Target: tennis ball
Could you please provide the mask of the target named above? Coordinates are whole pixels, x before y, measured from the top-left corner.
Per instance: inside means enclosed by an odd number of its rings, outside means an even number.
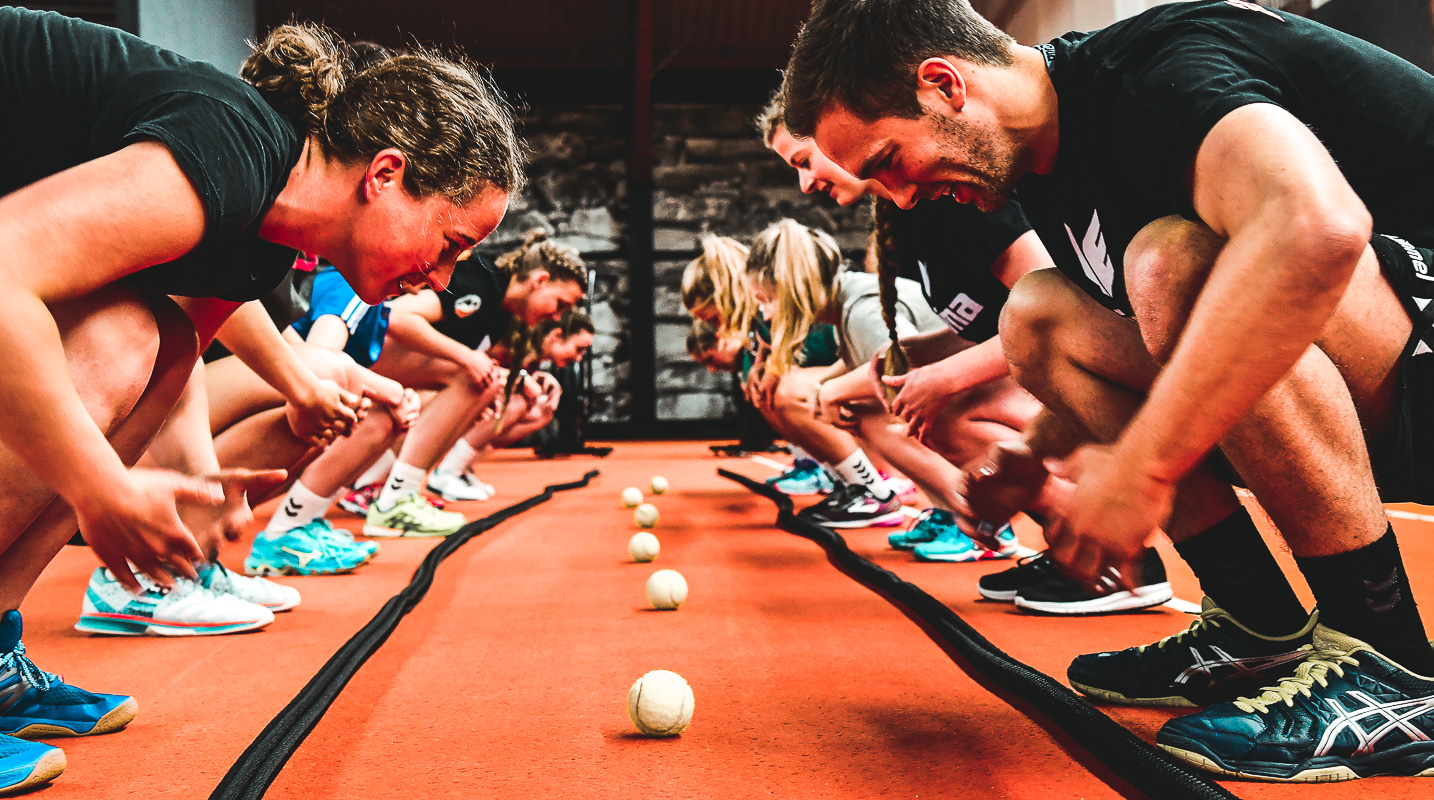
[[[655,571],[649,578],[646,585],[646,595],[651,605],[656,609],[669,610],[676,609],[687,599],[688,587],[684,577],[678,572],[668,569]]]
[[[625,507],[630,508],[638,506],[643,501],[643,496],[640,490],[635,487],[628,487],[623,490],[621,494],[622,501]]]
[[[654,476],[650,482],[650,488],[653,493],[659,495],[664,493],[668,490],[669,486],[667,479],[661,476]]]
[[[634,516],[635,523],[640,527],[647,528],[653,527],[658,523],[659,515],[657,508],[653,505],[648,503],[643,503],[637,507]]]
[[[645,532],[638,532],[631,537],[628,545],[630,554],[635,561],[644,563],[653,561],[660,552],[660,542],[653,534]]]
[[[630,718],[639,731],[649,736],[663,737],[679,735],[689,724],[694,710],[694,696],[691,687],[680,675],[666,670],[654,670],[645,674],[632,685],[628,695],[628,711]]]

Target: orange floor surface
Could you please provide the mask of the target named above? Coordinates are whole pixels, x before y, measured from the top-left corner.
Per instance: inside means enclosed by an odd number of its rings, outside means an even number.
[[[441,566],[430,593],[356,676],[274,784],[269,798],[1041,798],[1111,798],[1119,795],[1077,763],[1039,727],[973,682],[903,613],[836,570],[817,545],[774,528],[775,506],[714,473],[718,465],[762,479],[775,473],[770,459],[719,459],[695,443],[619,444],[610,458],[540,461],[518,452],[500,454],[477,472],[500,490],[497,499],[455,506],[474,519],[594,467],[603,471],[588,488],[564,493],[470,541]],[[91,637],[72,630],[94,558],[86,548],[66,547],[23,605],[28,651],[38,664],[89,690],[133,694],[140,700],[140,716],[122,733],[62,741],[70,767],[55,784],[30,796],[45,798],[204,798],[253,738],[338,648],[405,584],[433,541],[384,540],[378,560],[352,575],[284,580],[303,591],[303,604],[260,633],[185,639]],[[998,647],[1059,679],[1075,654],[1148,642],[1185,628],[1192,618],[1171,609],[1088,619],[1037,617],[976,598],[976,579],[1010,563],[922,564],[886,547],[884,528],[846,533],[854,549],[946,602]],[[626,715],[626,693],[632,681],[653,668],[677,671],[694,687],[697,709],[691,726],[678,738],[657,741],[637,735]],[[1347,784],[1297,787],[1226,781],[1228,790],[1243,798],[1409,798],[1430,796],[1434,782],[1381,777]],[[670,479],[672,491],[648,500],[659,507],[662,553],[653,564],[632,563],[625,545],[636,528],[618,493],[660,474]],[[1415,593],[1434,609],[1434,528],[1427,519],[1395,519]],[[692,590],[681,610],[661,612],[647,608],[644,581],[658,567],[681,571]],[[1149,741],[1172,712],[1108,707],[1105,711]],[[1193,576],[1174,558],[1167,558],[1178,599],[1200,600]],[[1023,544],[1041,547],[1036,527],[1018,528]],[[334,522],[357,531],[360,519],[335,511]],[[224,559],[237,569],[247,548],[234,545]]]

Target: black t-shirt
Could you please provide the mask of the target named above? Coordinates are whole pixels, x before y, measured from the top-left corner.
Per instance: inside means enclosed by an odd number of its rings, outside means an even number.
[[[986,213],[947,196],[917,203],[911,210],[895,210],[895,217],[901,264],[901,276],[918,282],[929,305],[951,330],[971,342],[983,342],[997,335],[999,316],[1010,290],[991,273],[993,264],[1019,237],[1031,229],[1017,201],[1013,200],[996,212]]]
[[[283,188],[304,143],[294,124],[270,107],[251,86],[204,63],[192,61],[113,28],[91,24],[53,13],[0,7],[0,102],[5,107],[6,124],[0,127],[0,149],[9,154],[0,164],[0,193],[9,193],[50,175],[116,151],[135,141],[157,140],[165,144],[198,193],[207,215],[204,237],[194,250],[177,260],[144,269],[124,279],[128,286],[162,293],[243,301],[258,298],[275,287],[291,267],[296,251],[257,238],[260,220]]]
[[[1153,219],[1176,214],[1197,219],[1182,177],[1207,133],[1229,112],[1252,103],[1273,103],[1305,123],[1331,152],[1346,179],[1373,215],[1375,231],[1400,236],[1422,247],[1434,247],[1434,213],[1427,194],[1434,181],[1434,77],[1372,45],[1309,20],[1243,2],[1210,0],[1164,5],[1091,34],[1068,34],[1043,46],[1059,101],[1060,141],[1054,173],[1024,177],[1018,187],[1024,211],[1060,269],[1097,300],[1120,313],[1131,314],[1123,276],[1123,256],[1133,236]]]
[[[501,306],[513,275],[497,269],[482,256],[476,254],[458,262],[450,282],[445,291],[437,293],[442,309],[443,317],[434,326],[436,330],[470,348],[477,348],[502,342],[512,326],[512,315]]]

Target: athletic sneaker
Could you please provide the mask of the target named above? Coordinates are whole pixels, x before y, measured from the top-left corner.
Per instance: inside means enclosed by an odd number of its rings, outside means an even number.
[[[256,537],[244,565],[245,574],[253,576],[280,575],[327,575],[347,573],[372,560],[377,545],[373,543],[356,543],[335,531],[327,520],[317,519],[305,525],[292,529],[273,539],[261,535]]]
[[[888,540],[890,546],[896,549],[910,550],[917,545],[936,540],[941,533],[954,529],[959,533],[955,519],[951,512],[936,508],[928,508],[919,515],[906,530],[890,534]]]
[[[1127,590],[1112,584],[1104,590],[1097,590],[1058,573],[1044,582],[1023,587],[1017,593],[1013,601],[1016,607],[1028,612],[1055,615],[1092,615],[1142,609],[1159,605],[1172,599],[1173,595],[1161,558],[1153,548],[1148,548],[1142,562],[1141,574],[1137,578],[1135,588]]]
[[[826,527],[841,529],[899,525],[904,518],[903,505],[894,493],[884,500],[876,498],[865,486],[853,484],[842,484],[825,499],[799,513],[799,517]]]
[[[214,592],[230,594],[266,608],[275,613],[291,610],[300,604],[301,598],[298,590],[258,577],[245,577],[216,562],[198,568],[199,583]]]
[[[1118,651],[1077,656],[1067,671],[1071,687],[1097,700],[1125,705],[1196,707],[1225,701],[1247,694],[1255,694],[1295,672],[1295,668],[1306,656],[1318,615],[1316,611],[1299,631],[1283,637],[1267,637],[1249,630],[1207,598],[1203,602],[1203,611],[1187,630],[1150,644]]]
[[[1382,775],[1434,777],[1434,679],[1414,674],[1358,640],[1317,625],[1305,659],[1292,674],[1253,697],[1245,697],[1167,722],[1157,735],[1157,745],[1178,758],[1215,773],[1237,777],[1286,782],[1330,782]]]
[[[994,550],[983,547],[975,542],[955,525],[943,531],[933,541],[915,545],[912,552],[918,561],[964,563],[988,560],[1010,558],[1017,554],[1020,546],[1010,525],[1006,525],[997,533],[998,547]]]
[[[25,646],[21,640],[22,620],[18,611],[9,610],[0,617],[0,697],[5,698],[0,715],[0,733],[21,738],[44,738],[95,735],[119,730],[133,720],[137,712],[137,702],[133,697],[92,693],[67,684],[59,676],[40,670],[26,655]]]
[[[1017,565],[1003,571],[982,576],[978,582],[978,592],[986,599],[1004,602],[1013,602],[1020,590],[1043,583],[1050,579],[1062,577],[1062,574],[1054,561],[1044,552],[1021,558]]]
[[[108,569],[101,567],[91,577],[82,606],[82,615],[74,628],[83,632],[119,635],[142,635],[181,636],[226,634],[263,628],[273,621],[273,613],[268,609],[232,595],[214,592],[194,581],[177,578],[172,589],[165,591],[142,575],[137,576],[143,590],[137,595],[132,593],[115,579]]]
[[[778,476],[769,479],[765,482],[788,496],[803,496],[830,493],[835,487],[834,483],[824,467],[813,459],[797,459],[790,468]]]
[[[914,482],[904,477],[896,476],[879,470],[879,475],[886,481],[888,488],[895,492],[900,502],[904,504],[915,502],[918,498],[918,490]]]
[[[468,522],[462,514],[437,510],[422,494],[415,493],[402,496],[389,511],[381,511],[376,503],[370,507],[363,533],[372,537],[440,537],[450,535],[463,527]]]
[[[368,484],[362,487],[353,488],[337,501],[338,506],[345,511],[361,516],[366,514],[370,506],[383,488],[383,481]]]
[[[484,500],[491,498],[495,492],[493,487],[482,482],[470,470],[460,474],[436,470],[429,476],[426,489],[448,501],[457,502]]]
[[[65,754],[58,748],[39,742],[32,742],[8,736],[0,736],[0,792],[8,794],[31,789],[53,780],[62,774],[66,766]]]

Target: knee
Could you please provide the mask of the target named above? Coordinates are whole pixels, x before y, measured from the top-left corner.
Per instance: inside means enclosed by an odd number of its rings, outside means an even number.
[[[811,381],[803,376],[795,374],[788,374],[780,379],[775,394],[775,404],[780,413],[794,413],[799,412],[808,414],[812,413],[814,409],[811,402]]]
[[[1153,221],[1137,232],[1126,251],[1124,262],[1125,288],[1147,349],[1157,361],[1163,362],[1168,358],[1179,338],[1195,300],[1225,240],[1204,224],[1177,216],[1168,216]]]
[[[999,331],[1003,349],[1013,376],[1023,386],[1037,374],[1043,374],[1062,341],[1062,330],[1078,319],[1081,311],[1076,295],[1080,290],[1054,268],[1034,271],[1021,278],[1012,289],[999,317]]]

